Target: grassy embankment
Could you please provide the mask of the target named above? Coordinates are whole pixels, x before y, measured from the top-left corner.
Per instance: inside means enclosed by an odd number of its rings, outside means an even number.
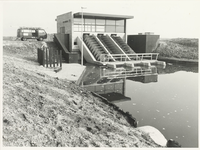
[[[66,79],[61,79],[52,77],[42,72],[43,67],[39,67],[37,60],[37,47],[41,47],[41,43],[36,41],[28,42],[30,41],[3,41],[3,138],[3,146],[25,146],[54,147],[58,146],[67,147],[145,147],[162,147],[154,142],[150,137],[149,134],[137,128],[133,127],[130,123],[131,118],[130,114],[125,113],[114,105],[94,96],[89,92]]]
[[[197,60],[198,60],[198,39],[180,38],[176,38],[172,39],[160,39],[157,48],[152,52],[159,53],[159,57],[173,58],[180,59]]]

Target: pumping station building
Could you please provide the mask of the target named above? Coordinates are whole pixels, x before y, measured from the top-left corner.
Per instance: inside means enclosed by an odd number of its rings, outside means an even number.
[[[69,12],[64,14],[57,16],[56,20],[57,24],[57,34],[54,35],[54,41],[59,45],[63,52],[62,54],[68,63],[81,63],[85,62],[102,65],[107,65],[115,69],[117,65],[123,64],[127,66],[134,67],[135,64],[144,64],[151,65],[151,63],[158,63],[157,58],[158,54],[154,53],[150,53],[152,48],[156,46],[156,43],[159,38],[159,35],[153,35],[149,33],[142,35],[127,35],[127,19],[133,19],[133,16],[119,15],[103,14],[80,12],[75,13]]]
[[[84,74],[77,83],[87,89],[101,95],[109,101],[114,100],[120,101],[123,100],[130,100],[130,98],[125,96],[125,88],[126,82],[125,77],[140,82],[157,82],[157,71],[154,64],[165,63],[163,62],[157,61],[158,55],[157,53],[151,53],[156,46],[156,44],[159,38],[159,35],[154,35],[150,33],[134,35],[127,35],[127,19],[133,19],[133,16],[119,15],[76,12],[78,13],[69,12],[64,14],[57,16],[56,20],[57,24],[57,32],[54,36],[54,41],[59,46],[62,51],[62,57],[69,63],[81,63],[86,62],[97,65],[101,65],[109,67],[113,71],[99,67],[99,70],[91,70]],[[84,80],[90,77],[90,80]],[[138,78],[131,78],[136,77]]]

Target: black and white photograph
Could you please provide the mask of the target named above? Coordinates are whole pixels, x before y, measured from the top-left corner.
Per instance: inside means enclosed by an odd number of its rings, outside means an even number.
[[[199,149],[199,66],[200,8],[200,0],[87,0],[12,0],[0,0],[1,51],[1,114],[1,150],[36,148],[48,148],[52,149],[63,148],[121,148],[138,148],[147,149],[152,148],[163,149],[174,148]]]

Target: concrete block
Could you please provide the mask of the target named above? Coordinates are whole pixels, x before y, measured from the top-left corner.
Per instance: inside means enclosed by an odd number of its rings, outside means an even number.
[[[107,67],[112,68],[116,68],[116,64],[107,64]]]
[[[130,67],[133,68],[134,67],[134,63],[126,63],[124,64],[126,67]]]

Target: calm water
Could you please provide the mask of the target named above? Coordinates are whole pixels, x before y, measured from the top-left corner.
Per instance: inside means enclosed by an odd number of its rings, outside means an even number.
[[[82,80],[82,85],[89,90],[93,91],[105,96],[111,100],[118,106],[124,110],[130,112],[139,122],[138,126],[143,126],[148,125],[153,126],[160,130],[167,139],[173,138],[180,143],[184,147],[198,147],[198,66],[189,66],[185,64],[174,64],[168,63],[166,68],[159,67],[155,67],[151,68],[151,73],[148,72],[148,68],[144,68],[142,72],[144,73],[146,71],[145,76],[144,74],[140,74],[138,70],[132,71],[128,70],[128,73],[124,73],[124,69],[121,68],[117,71],[106,68],[99,67],[95,66],[88,66],[84,76]],[[113,96],[113,93],[117,93],[121,95]],[[118,76],[120,72],[121,76]],[[120,98],[120,96],[121,100],[116,100]]]

